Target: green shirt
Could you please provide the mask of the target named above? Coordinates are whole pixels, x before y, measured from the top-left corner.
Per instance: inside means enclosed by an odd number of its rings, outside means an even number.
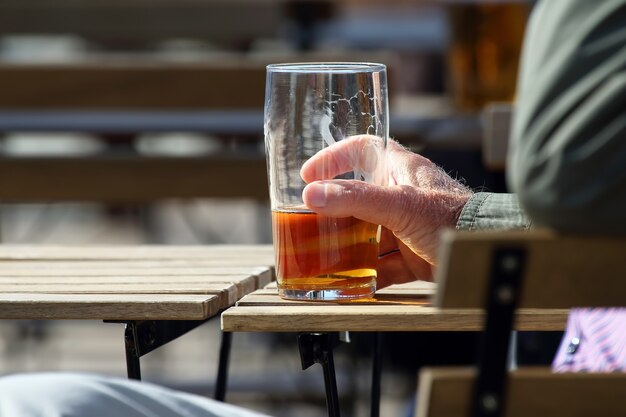
[[[499,229],[527,229],[531,227],[531,222],[520,206],[517,196],[513,194],[499,194],[493,193],[481,192],[473,195],[463,209],[457,224],[457,229],[474,230]]]
[[[518,97],[509,156],[507,175],[509,185],[516,195],[476,193],[463,209],[457,227],[463,229],[528,229],[531,217],[534,224],[571,232],[626,233],[626,0],[543,0],[536,5],[527,28],[518,83]]]

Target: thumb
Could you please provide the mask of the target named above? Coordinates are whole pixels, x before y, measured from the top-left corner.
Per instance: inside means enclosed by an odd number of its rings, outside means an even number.
[[[334,217],[345,217],[352,216],[368,222],[381,225],[395,232],[404,231],[407,225],[407,209],[410,204],[410,198],[404,186],[389,186],[385,187],[354,180],[328,180],[313,182],[307,185],[303,192],[303,199],[306,206],[317,213]]]

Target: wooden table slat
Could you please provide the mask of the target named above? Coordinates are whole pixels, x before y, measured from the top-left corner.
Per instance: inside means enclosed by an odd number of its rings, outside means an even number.
[[[200,262],[188,262],[184,264],[173,264],[147,265],[137,261],[125,262],[109,261],[96,264],[90,261],[68,263],[62,262],[0,261],[0,276],[15,275],[119,275],[123,270],[125,274],[132,273],[144,275],[149,274],[153,275],[178,274],[202,274],[213,275],[260,274],[272,270],[269,266],[218,266],[214,264],[204,265]]]
[[[2,245],[0,249],[0,260],[91,260],[95,261],[112,260],[161,260],[194,259],[216,260],[221,261],[221,266],[232,265],[250,265],[254,266],[267,265],[273,265],[274,261],[273,249],[271,245],[215,245],[193,246],[135,246],[122,248],[118,247],[98,246],[79,247],[57,246]]]
[[[220,309],[220,298],[214,295],[172,294],[41,294],[1,293],[0,298],[0,319],[81,319],[116,320],[203,320],[216,314]]]
[[[12,283],[18,280],[22,282],[92,282],[93,280],[110,282],[127,281],[139,281],[146,280],[151,281],[178,282],[182,279],[191,280],[200,282],[204,280],[208,282],[221,281],[231,281],[239,275],[252,276],[256,279],[255,289],[263,287],[273,280],[273,271],[267,267],[203,267],[199,268],[187,267],[162,267],[136,268],[128,267],[104,268],[72,267],[67,265],[56,269],[53,264],[47,268],[42,267],[32,268],[30,263],[22,268],[12,263],[10,267],[0,268],[0,286],[4,283]]]
[[[189,282],[198,283],[204,283],[235,282],[249,280],[253,280],[256,288],[256,276],[251,274],[243,275],[190,275],[184,274],[178,275],[174,274],[166,275],[144,275],[121,274],[117,275],[59,275],[45,276],[39,275],[29,276],[0,276],[0,288],[5,286],[16,285],[43,284],[54,284],[73,283],[79,285],[85,285],[107,283],[161,283],[164,285],[171,283]]]
[[[417,293],[409,292],[399,293],[388,293],[378,294],[373,298],[360,299],[349,301],[331,302],[333,301],[321,302],[286,300],[279,297],[276,292],[269,289],[257,290],[241,298],[237,303],[237,307],[247,307],[260,305],[267,306],[275,306],[279,307],[286,306],[306,306],[319,305],[320,307],[329,306],[358,305],[389,305],[393,304],[402,305],[418,305],[425,306],[430,304],[429,298],[434,292],[421,290]]]
[[[183,283],[169,283],[166,287],[161,283],[101,283],[85,285],[79,285],[68,283],[46,284],[0,285],[0,294],[6,293],[43,294],[115,294],[121,295],[132,294],[195,294],[216,295],[220,300],[220,308],[227,308],[235,304],[240,297],[241,291],[234,282],[209,283]]]

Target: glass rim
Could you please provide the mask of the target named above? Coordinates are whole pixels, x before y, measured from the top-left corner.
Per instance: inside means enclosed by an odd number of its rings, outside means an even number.
[[[268,72],[283,72],[306,73],[341,73],[364,72],[371,72],[386,71],[386,65],[381,63],[363,62],[297,62],[293,63],[283,63],[269,64],[266,68]]]

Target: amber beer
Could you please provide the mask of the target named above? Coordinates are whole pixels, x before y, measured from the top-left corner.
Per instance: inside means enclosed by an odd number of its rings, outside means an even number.
[[[447,6],[451,30],[451,41],[448,56],[452,97],[457,109],[468,111],[479,111],[489,102],[500,101],[509,102],[514,100],[520,53],[530,5],[526,0],[450,0]]]
[[[274,210],[272,214],[273,235],[276,257],[276,272],[281,296],[289,298],[289,294],[305,291],[330,293],[332,299],[351,298],[369,295],[375,285],[378,250],[378,226],[352,217],[338,218],[324,216],[308,211],[284,211]]]

